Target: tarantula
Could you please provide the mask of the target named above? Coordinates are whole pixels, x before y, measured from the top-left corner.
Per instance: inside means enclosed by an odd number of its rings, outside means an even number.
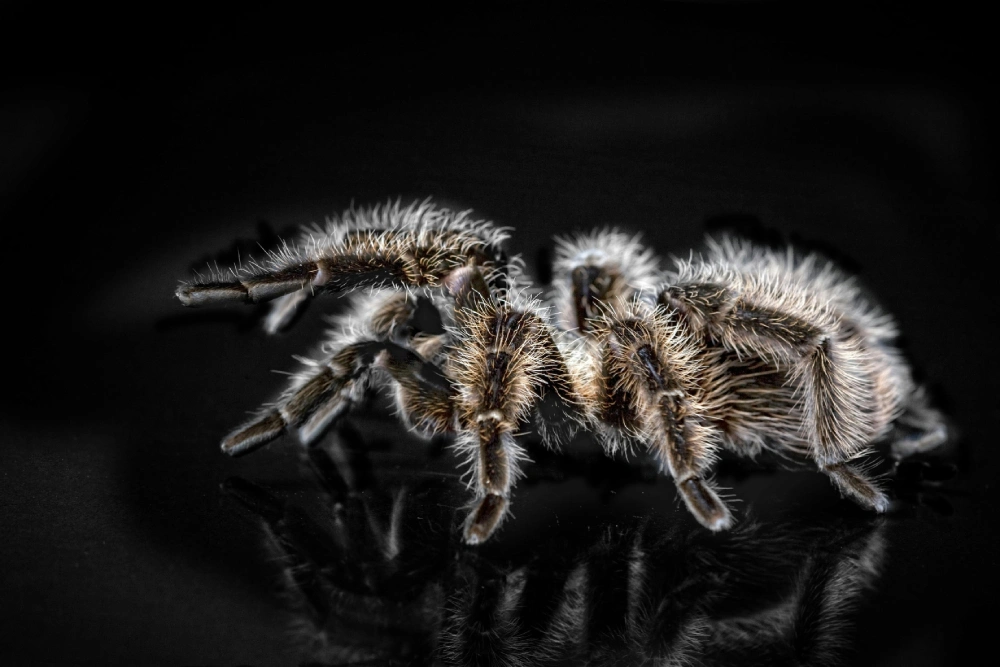
[[[702,525],[715,532],[732,526],[732,514],[710,475],[722,447],[748,457],[767,451],[812,459],[846,497],[879,513],[888,509],[888,498],[858,459],[901,424],[917,431],[893,444],[895,455],[932,447],[946,439],[942,418],[928,403],[893,341],[897,331],[891,319],[867,301],[852,280],[818,256],[774,251],[734,238],[709,239],[707,253],[676,261],[669,271],[637,238],[612,229],[557,240],[554,284],[547,308],[523,277],[521,262],[502,251],[509,230],[423,201],[404,207],[398,203],[350,210],[267,254],[266,259],[180,285],[175,294],[185,306],[277,300],[264,325],[272,333],[287,325],[299,306],[318,293],[370,289],[353,297],[349,313],[335,318],[320,359],[307,359],[282,395],[221,441],[224,453],[242,455],[297,427],[301,442],[310,443],[362,398],[371,383],[391,386],[400,416],[411,429],[426,436],[450,433],[467,462],[474,502],[463,529],[467,544],[484,542],[504,520],[526,451],[514,435],[531,419],[545,444],[556,448],[581,428],[596,432],[610,454],[646,446],[673,479],[684,503]],[[417,325],[428,302],[439,311],[444,328],[428,332]]]

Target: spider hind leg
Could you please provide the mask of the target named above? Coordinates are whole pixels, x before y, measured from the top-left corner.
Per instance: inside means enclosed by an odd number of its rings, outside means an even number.
[[[911,393],[904,412],[897,420],[892,436],[891,455],[894,460],[898,461],[911,456],[929,453],[956,439],[954,430],[942,412],[931,406],[926,390],[922,387],[918,387]]]
[[[860,466],[846,462],[821,464],[820,468],[831,480],[843,496],[848,497],[863,507],[882,513],[886,512],[889,508],[889,499],[872,478],[862,470]]]
[[[844,496],[869,509],[884,513],[890,507],[888,498],[871,477],[851,461],[869,450],[871,440],[879,431],[878,417],[871,406],[875,401],[878,362],[856,330],[823,309],[813,309],[808,317],[795,315],[787,306],[779,307],[763,296],[742,294],[712,284],[691,284],[673,287],[661,294],[661,300],[731,351],[767,360],[790,369],[790,377],[800,390],[804,409],[803,428],[810,446],[810,456]],[[711,294],[711,299],[694,298],[702,294]]]

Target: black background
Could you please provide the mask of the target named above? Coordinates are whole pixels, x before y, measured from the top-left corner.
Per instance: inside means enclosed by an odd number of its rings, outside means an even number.
[[[517,229],[510,247],[535,271],[553,234],[611,224],[638,231],[662,254],[684,254],[710,230],[727,224],[779,236],[828,253],[857,273],[901,323],[906,351],[962,433],[959,476],[943,490],[950,513],[912,503],[890,529],[889,565],[857,620],[857,664],[950,664],[992,645],[987,619],[996,600],[996,365],[992,334],[996,259],[994,114],[986,19],[959,8],[832,4],[804,11],[795,3],[655,3],[585,15],[568,6],[561,21],[543,21],[530,6],[499,6],[478,15],[353,13],[335,18],[252,9],[238,15],[86,13],[45,17],[18,7],[3,9],[5,80],[0,91],[0,209],[5,239],[5,370],[0,498],[0,657],[21,662],[283,663],[295,660],[274,586],[276,571],[261,552],[259,532],[218,489],[234,474],[295,489],[296,465],[281,443],[251,458],[230,460],[217,453],[217,438],[275,392],[292,354],[307,353],[324,328],[317,306],[289,333],[269,340],[258,329],[259,310],[183,311],[172,296],[176,281],[207,261],[233,255],[235,239],[250,247],[349,206],[429,196]],[[540,483],[517,497],[518,508],[544,497],[497,537],[508,549],[531,540],[560,516],[603,503],[586,483],[561,487]],[[733,484],[743,501],[765,508],[819,494],[836,505],[836,493],[814,473],[764,473]],[[657,499],[674,502],[669,480],[660,480]],[[640,502],[627,511],[656,512]]]

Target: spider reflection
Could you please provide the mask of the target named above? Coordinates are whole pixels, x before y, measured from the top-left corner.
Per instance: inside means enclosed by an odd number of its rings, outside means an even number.
[[[747,520],[728,533],[711,534],[676,515],[605,523],[599,530],[574,541],[558,535],[540,535],[523,556],[498,557],[463,546],[453,529],[463,518],[456,513],[457,480],[429,475],[397,482],[381,480],[363,458],[339,456],[336,442],[331,449],[316,447],[302,454],[321,490],[318,509],[310,512],[238,477],[228,481],[225,490],[260,519],[269,552],[281,566],[282,589],[293,617],[294,633],[308,664],[423,665],[839,665],[849,658],[853,614],[878,576],[885,549],[881,519],[792,521],[763,523]]]

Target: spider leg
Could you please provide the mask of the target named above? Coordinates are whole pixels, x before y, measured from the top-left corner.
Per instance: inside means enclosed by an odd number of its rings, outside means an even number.
[[[519,475],[518,461],[526,456],[513,437],[517,421],[506,418],[505,413],[510,411],[503,398],[500,376],[507,370],[503,367],[509,364],[509,355],[498,353],[484,363],[485,382],[489,383],[486,394],[472,410],[477,410],[467,431],[461,434],[457,446],[470,454],[473,481],[477,500],[464,525],[464,538],[467,544],[478,544],[485,541],[501,524],[508,510],[510,493],[515,477]]]
[[[248,453],[281,435],[289,428],[298,426],[300,440],[305,444],[311,443],[332,423],[346,412],[365,390],[374,370],[379,370],[397,385],[397,398],[402,413],[420,430],[427,432],[447,431],[451,422],[450,386],[437,369],[416,352],[395,341],[415,341],[415,337],[405,338],[403,330],[414,309],[413,300],[405,293],[390,293],[355,299],[354,314],[336,320],[325,358],[318,361],[307,360],[307,368],[294,376],[289,387],[274,405],[265,408],[252,420],[226,436],[222,443],[223,451],[232,455]],[[419,341],[423,348],[430,349],[436,337],[422,337]]]
[[[305,305],[312,293],[311,289],[306,287],[282,296],[273,301],[269,312],[264,322],[264,328],[267,334],[275,334],[287,327],[295,316]]]
[[[585,265],[577,265],[572,270],[570,277],[570,291],[573,307],[571,315],[578,329],[584,333],[594,330],[594,319],[599,317],[601,309],[609,304],[622,300],[631,294],[631,289],[616,267]]]
[[[420,432],[427,435],[450,430],[452,412],[446,403],[450,400],[450,385],[437,366],[426,361],[437,357],[447,341],[447,336],[414,333],[409,325],[417,310],[415,299],[403,291],[355,299],[362,330],[357,332],[359,323],[348,317],[335,322],[339,328],[331,331],[333,347],[360,342],[360,337],[368,336],[374,340],[394,343],[383,348],[373,347],[368,369],[359,369],[360,380],[355,380],[351,391],[341,391],[317,407],[300,428],[299,434],[301,442],[309,444],[346,411],[370,379],[394,381],[397,404],[403,418]],[[368,371],[377,369],[385,372],[372,374]]]
[[[903,413],[897,421],[897,433],[891,444],[891,455],[897,461],[907,457],[928,452],[945,444],[954,436],[944,415],[930,405],[925,389],[919,386],[910,396]]]
[[[306,372],[295,375],[290,387],[274,405],[265,408],[252,420],[226,436],[221,445],[223,452],[236,456],[248,453],[277,438],[290,428],[299,427],[299,439],[308,445],[332,423],[349,409],[366,387],[372,370],[384,369],[397,386],[401,410],[412,426],[425,433],[449,432],[452,418],[451,388],[444,377],[416,353],[392,342],[372,340],[362,340],[346,346],[322,361],[312,362]]]
[[[819,463],[820,470],[828,476],[841,493],[863,506],[881,513],[887,511],[889,507],[889,499],[873,478],[866,471],[864,466],[847,462],[841,463]]]
[[[701,524],[713,531],[726,530],[733,522],[731,512],[707,477],[709,468],[715,459],[718,435],[698,418],[704,411],[679,359],[692,353],[683,338],[671,335],[667,321],[655,315],[645,321],[634,316],[640,314],[637,309],[630,317],[608,319],[605,341],[608,351],[602,375],[605,411],[621,412],[610,403],[623,400],[634,403],[632,409],[642,430],[642,438],[668,469],[686,506]]]
[[[714,436],[704,438],[699,409],[683,404],[680,393],[673,397],[659,394],[663,389],[646,389],[647,382],[664,382],[668,379],[659,376],[659,361],[649,359],[653,366],[634,368],[634,354],[641,346],[626,349],[611,340],[616,337],[608,328],[611,323],[645,319],[653,314],[655,306],[650,300],[662,278],[659,262],[653,251],[642,244],[638,236],[631,236],[616,230],[603,230],[571,239],[558,239],[554,301],[564,328],[599,344],[585,347],[592,360],[573,365],[585,373],[576,384],[586,392],[580,396],[602,428],[602,444],[609,453],[631,450],[636,440],[644,441],[657,455],[663,467],[671,473],[687,506],[703,524],[717,530],[727,527],[732,521],[729,511],[705,476],[708,467],[714,460]],[[658,324],[659,338],[668,337],[673,323],[663,321]]]
[[[513,438],[518,426],[537,404],[540,386],[545,385],[545,340],[549,333],[542,320],[527,307],[521,308],[492,294],[478,266],[470,265],[455,270],[442,282],[455,301],[455,319],[458,324],[459,337],[454,346],[456,352],[449,361],[449,374],[463,390],[456,397],[460,434],[455,446],[468,457],[477,501],[465,522],[464,537],[468,544],[482,543],[499,527],[508,510],[510,491],[520,472],[518,463],[527,456]]]
[[[253,303],[272,300],[285,295],[305,290],[342,292],[362,287],[435,287],[456,268],[471,262],[487,268],[496,268],[498,255],[497,244],[507,236],[487,223],[473,223],[462,214],[454,214],[426,203],[405,208],[375,209],[354,214],[351,219],[335,225],[319,238],[310,238],[269,253],[263,263],[253,262],[222,275],[183,284],[176,291],[176,296],[186,307],[222,303]],[[275,314],[275,325],[287,322],[286,314]],[[291,299],[283,306],[291,306],[295,300]]]
[[[831,313],[817,309],[809,320],[758,302],[714,284],[694,284],[669,287],[660,296],[660,302],[675,312],[693,328],[738,354],[765,359],[790,369],[790,378],[800,392],[804,405],[804,426],[814,460],[841,492],[863,506],[882,512],[888,509],[888,498],[863,468],[850,461],[865,453],[880,427],[873,407],[875,356],[870,353],[858,333]]]
[[[471,454],[473,481],[476,490],[477,502],[465,522],[464,539],[468,544],[477,544],[486,540],[501,523],[507,512],[509,492],[512,484],[510,453],[520,451],[513,438],[518,419],[505,419],[504,404],[505,375],[511,359],[508,350],[501,351],[482,343],[498,342],[498,331],[503,325],[498,317],[498,302],[489,289],[481,272],[473,265],[452,272],[445,280],[444,285],[455,301],[457,320],[465,330],[474,329],[481,313],[492,313],[494,317],[494,331],[481,330],[479,336],[470,337],[469,343],[479,343],[476,355],[467,358],[475,363],[460,366],[469,373],[464,386],[485,387],[485,391],[477,392],[462,416],[464,431],[457,445]]]
[[[638,235],[630,235],[616,229],[605,229],[571,237],[557,238],[553,300],[563,328],[576,331],[584,335],[592,334],[600,322],[601,313],[627,302],[637,292],[653,288],[660,280],[659,261],[651,249],[643,246]]]
[[[363,287],[398,287],[423,285],[420,275],[409,274],[402,258],[348,256],[308,258],[284,265],[277,264],[259,272],[244,274],[235,272],[229,278],[181,285],[176,291],[177,298],[186,306],[197,306],[221,303],[254,303],[268,301],[303,290],[321,290],[341,292]]]
[[[248,423],[241,426],[226,436],[221,443],[222,452],[236,456],[251,452],[283,434],[287,429],[301,425],[309,418],[311,422],[303,428],[303,438],[306,442],[350,406],[350,396],[364,383],[366,372],[371,363],[372,347],[380,347],[385,344],[377,341],[360,341],[343,348],[322,361],[311,362],[307,370],[294,376],[291,385],[273,406],[265,407]]]
[[[527,308],[514,307],[508,314],[509,321],[488,331],[479,326],[479,319],[483,316],[494,315],[509,304],[503,305],[491,291],[480,269],[473,264],[455,270],[444,279],[443,284],[454,301],[456,320],[465,328],[493,338],[501,345],[504,336],[512,335],[514,341],[522,341],[517,330],[520,326],[530,333],[530,344],[524,352],[539,364],[538,400],[535,404],[537,429],[545,443],[554,446],[569,439],[577,430],[584,407],[577,395],[574,379],[564,356],[552,334],[551,329],[541,316]]]

